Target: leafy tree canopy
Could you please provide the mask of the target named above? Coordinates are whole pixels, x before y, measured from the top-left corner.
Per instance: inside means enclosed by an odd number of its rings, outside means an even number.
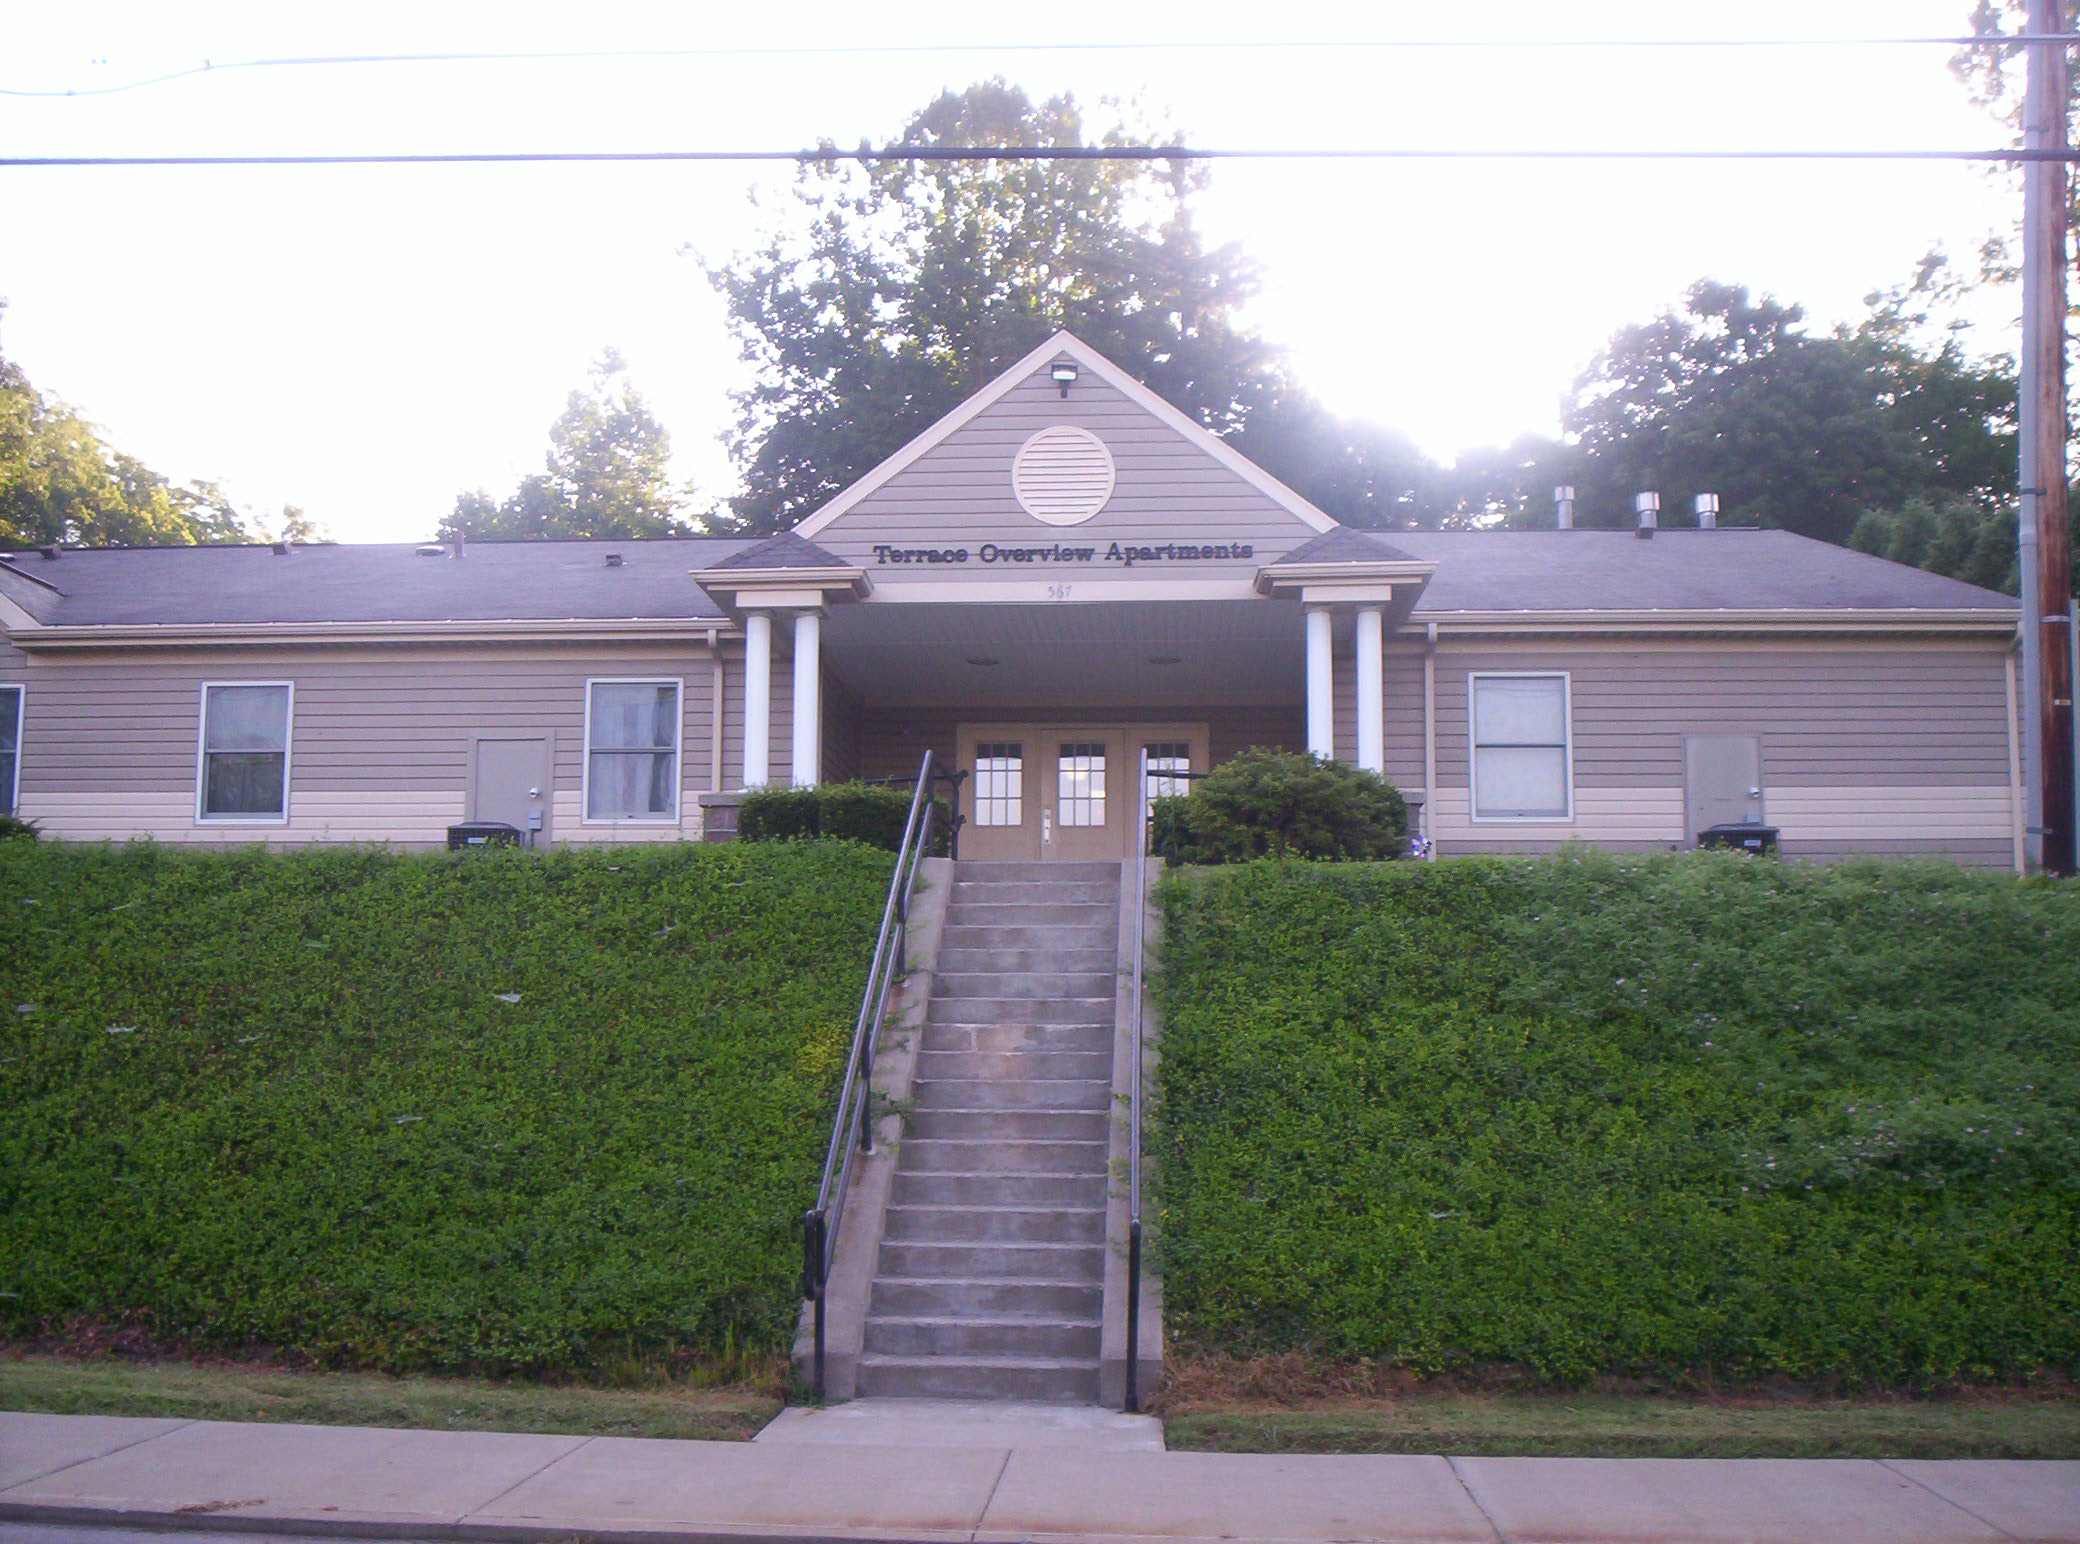
[[[1542,483],[1576,485],[1582,524],[1628,523],[1635,492],[1658,490],[1666,512],[1688,511],[1697,492],[1718,493],[1729,518],[1841,542],[1865,512],[1898,508],[1914,498],[1963,499],[1990,508],[2011,483],[2015,384],[2006,362],[1970,360],[1953,334],[1925,342],[1926,309],[1918,304],[1934,279],[1926,266],[1916,285],[1872,297],[1873,313],[1860,325],[1817,336],[1805,331],[1802,309],[1734,285],[1705,281],[1692,286],[1681,309],[1620,330],[1578,381],[1562,420],[1573,442],[1533,461]]]
[[[680,515],[685,496],[669,482],[669,441],[666,433],[626,377],[626,364],[611,348],[592,366],[589,386],[570,394],[565,410],[551,427],[545,472],[526,477],[512,495],[498,503],[482,490],[462,494],[438,529],[441,537],[592,537],[635,538],[691,534],[699,528]]]
[[[265,540],[270,536],[263,522],[234,506],[216,485],[202,481],[179,486],[103,440],[97,428],[61,400],[37,390],[19,364],[0,355],[0,543],[9,546],[81,545],[90,546],[184,545]],[[298,540],[321,539],[320,531],[291,505],[276,523],[283,538]]]
[[[761,250],[709,274],[725,300],[753,384],[739,395],[732,443],[747,489],[732,505],[741,530],[776,531],[806,516],[1055,330],[1069,329],[1133,372],[1160,395],[1338,516],[1364,523],[1406,523],[1429,469],[1415,449],[1389,431],[1335,421],[1287,380],[1277,351],[1238,321],[1238,308],[1257,289],[1257,269],[1235,245],[1209,248],[1195,226],[1193,202],[1205,179],[1203,163],[1037,161],[816,163],[802,169],[779,227]],[[1017,87],[995,80],[943,95],[909,120],[898,142],[919,147],[1114,144],[1136,137],[1122,121],[1096,131],[1070,96],[1034,103]]]

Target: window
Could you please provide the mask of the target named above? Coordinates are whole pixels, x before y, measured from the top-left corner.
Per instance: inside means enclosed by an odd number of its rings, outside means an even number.
[[[1569,680],[1565,674],[1476,674],[1469,677],[1472,815],[1477,820],[1564,820],[1572,817],[1569,726]]]
[[[1059,746],[1057,820],[1063,827],[1103,827],[1106,816],[1106,745],[1098,743],[1064,743]]]
[[[20,738],[23,697],[23,687],[0,685],[0,815],[12,815],[16,812],[18,795]]]
[[[588,683],[585,819],[597,821],[630,820],[676,820],[678,807],[678,754],[681,684],[677,681],[593,681]]]
[[[1188,795],[1191,790],[1191,781],[1180,774],[1191,772],[1190,745],[1184,742],[1150,742],[1144,746],[1147,781],[1147,798],[1151,817],[1154,802],[1161,798]]]
[[[979,743],[975,749],[974,773],[976,820],[978,826],[1016,827],[1022,824],[1022,744],[1013,742]]]
[[[198,809],[198,819],[251,822],[286,821],[292,689],[288,683],[205,684],[202,691]]]

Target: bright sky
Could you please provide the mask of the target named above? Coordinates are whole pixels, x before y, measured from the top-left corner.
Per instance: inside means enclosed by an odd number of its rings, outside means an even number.
[[[77,0],[12,17],[0,85],[13,92],[111,86],[208,62],[339,54],[707,49],[828,50],[716,56],[233,69],[109,95],[0,96],[0,142],[11,156],[781,148],[887,139],[936,92],[1001,73],[1032,93],[1132,97],[1214,147],[1990,147],[2002,138],[1947,73],[1945,47],[1382,49],[1041,48],[1062,42],[1244,44],[1396,38],[1869,38],[1961,34],[1970,0],[1750,0],[1739,8],[1628,0],[1240,4],[1225,0],[1003,11],[931,0],[890,7],[797,0],[783,6],[370,0],[357,6]],[[0,170],[10,185],[0,236],[0,349],[104,427],[109,440],[175,479],[210,478],[258,509],[296,502],[343,540],[418,540],[469,487],[503,495],[543,457],[547,428],[602,347],[614,345],[673,436],[681,476],[726,493],[730,467],[717,442],[743,369],[697,261],[749,248],[793,173],[787,164]],[[2019,197],[1978,169],[1955,163],[1248,163],[1217,165],[1201,222],[1215,240],[1240,240],[1266,271],[1253,319],[1333,410],[1401,426],[1435,455],[1555,428],[1560,393],[1611,331],[1671,304],[1698,277],[1729,279],[1803,303],[1821,323],[1850,317],[1939,242],[1968,266],[1981,239],[2011,222]],[[1975,343],[2008,352],[2013,297],[1999,298]]]

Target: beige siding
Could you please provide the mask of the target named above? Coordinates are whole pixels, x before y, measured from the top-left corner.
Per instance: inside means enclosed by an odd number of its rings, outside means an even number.
[[[1437,663],[1437,787],[1430,801],[1430,828],[1443,853],[1546,849],[1570,839],[1617,847],[1685,846],[1683,736],[1694,734],[1753,734],[1760,741],[1766,822],[1780,828],[1788,855],[1834,857],[1853,851],[1946,852],[1972,862],[2009,863],[2014,809],[2010,775],[2004,649],[1980,643],[1842,641],[1646,648],[1583,644],[1446,641]],[[1575,811],[1572,821],[1473,821],[1468,804],[1467,690],[1476,671],[1565,671],[1570,681]]]
[[[185,842],[366,840],[416,844],[442,841],[445,826],[465,818],[472,741],[479,735],[541,734],[553,740],[550,838],[566,842],[673,839],[699,832],[692,794],[707,785],[711,670],[703,645],[572,647],[117,651],[38,656],[23,673],[30,686],[23,738],[21,810],[58,836],[80,839],[149,837]],[[585,682],[597,678],[676,679],[682,682],[681,771],[683,820],[675,823],[586,824],[582,818]],[[288,680],[295,688],[287,823],[200,822],[194,814],[201,688],[203,682]]]
[[[1320,534],[1184,436],[1088,373],[1062,399],[1043,368],[815,534],[818,544],[867,570],[877,585],[962,580],[1143,576],[1250,578],[1256,569]],[[1052,526],[1025,513],[1012,489],[1012,460],[1031,434],[1057,424],[1088,429],[1106,444],[1116,466],[1115,492],[1099,515],[1077,526]],[[1251,544],[1254,557],[1196,562],[1165,561],[1128,568],[1103,561],[1104,551],[1112,544]],[[1097,547],[1100,559],[1091,563],[981,562],[978,549],[984,541],[1015,549],[1054,546]],[[970,550],[970,561],[957,565],[901,565],[876,561],[875,545]]]

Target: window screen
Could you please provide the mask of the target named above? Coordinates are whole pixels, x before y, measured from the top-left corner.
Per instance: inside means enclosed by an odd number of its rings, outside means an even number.
[[[286,684],[229,684],[205,686],[203,702],[202,758],[199,812],[204,819],[281,819],[286,817],[286,769],[289,741],[291,688]]]
[[[1568,757],[1568,682],[1563,675],[1476,675],[1471,678],[1472,801],[1474,818],[1566,819],[1571,809]]]
[[[673,819],[677,812],[678,774],[679,686],[678,682],[592,682],[588,722],[586,813],[589,820]]]
[[[1022,744],[1014,742],[990,742],[976,745],[974,768],[976,824],[980,826],[1019,826],[1023,820],[1022,791]]]
[[[1066,827],[1097,827],[1105,824],[1106,802],[1106,748],[1104,743],[1062,743],[1058,756],[1058,789],[1056,818],[1059,825]]]

